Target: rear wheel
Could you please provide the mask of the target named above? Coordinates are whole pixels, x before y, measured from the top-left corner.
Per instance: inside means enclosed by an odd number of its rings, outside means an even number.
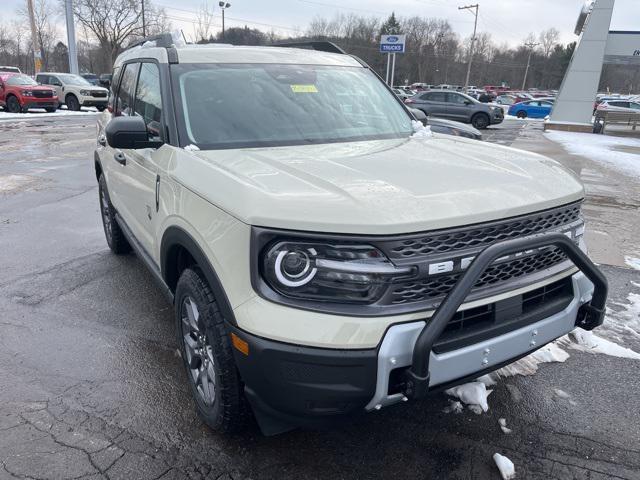
[[[490,124],[490,120],[488,115],[483,113],[478,113],[473,116],[471,122],[473,126],[477,129],[486,129]]]
[[[79,102],[76,96],[72,94],[68,94],[65,100],[68,109],[74,111],[79,111],[81,107]]]
[[[99,182],[99,192],[100,208],[105,235],[109,248],[116,254],[124,254],[129,252],[131,248],[115,218],[116,211],[110,201],[106,182],[104,175],[100,175]]]
[[[517,118],[524,119],[526,119],[528,115],[526,111],[525,111],[522,110],[517,112]]]
[[[19,102],[18,98],[12,95],[7,98],[6,105],[7,111],[8,111],[12,113],[20,113],[22,112],[22,108]]]
[[[221,314],[212,291],[198,267],[186,268],[181,275],[176,288],[175,305],[176,327],[181,354],[198,414],[208,426],[217,431],[230,432],[241,430],[246,424],[250,411],[244,395],[244,389],[234,361],[230,339]]]

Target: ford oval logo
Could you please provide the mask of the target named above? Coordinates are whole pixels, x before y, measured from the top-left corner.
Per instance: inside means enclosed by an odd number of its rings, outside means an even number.
[[[395,36],[390,36],[388,37],[387,38],[387,42],[392,43],[398,42],[399,38]]]

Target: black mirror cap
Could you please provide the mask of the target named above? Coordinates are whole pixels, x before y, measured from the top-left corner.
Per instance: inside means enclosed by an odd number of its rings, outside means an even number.
[[[427,116],[422,110],[414,108],[409,108],[410,112],[412,113],[416,120],[421,122],[426,125],[427,121]]]
[[[123,149],[135,149],[148,148],[152,146],[157,146],[157,142],[150,142],[149,137],[144,119],[138,116],[120,116],[112,119],[107,125],[105,129],[106,138],[108,143],[112,148]]]

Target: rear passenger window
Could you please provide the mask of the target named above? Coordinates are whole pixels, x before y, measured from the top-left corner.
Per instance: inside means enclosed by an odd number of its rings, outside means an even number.
[[[445,102],[446,100],[446,93],[444,92],[432,92],[427,94],[426,95],[426,100],[430,101],[439,102]]]
[[[159,74],[159,67],[154,63],[142,63],[137,87],[134,112],[145,120],[147,128],[152,140],[161,140],[161,117],[162,111],[161,96]]]
[[[122,78],[118,92],[115,116],[129,116],[133,114],[133,103],[138,71],[140,63],[130,63],[125,66],[122,76]]]

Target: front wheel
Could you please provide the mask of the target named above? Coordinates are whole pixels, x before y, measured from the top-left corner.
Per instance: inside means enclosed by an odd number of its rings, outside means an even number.
[[[486,129],[490,124],[490,120],[488,115],[481,113],[473,116],[471,123],[476,129]]]
[[[71,94],[66,97],[66,98],[65,102],[67,106],[68,109],[74,111],[79,111],[81,107],[79,101],[76,96]]]
[[[517,114],[517,118],[524,119],[528,118],[526,117],[528,116],[526,111],[519,111]]]
[[[20,113],[22,112],[22,108],[17,97],[13,96],[11,96],[7,99],[6,104],[6,106],[7,110],[11,113]]]
[[[232,353],[231,342],[225,326],[223,317],[219,309],[212,291],[199,268],[186,268],[181,275],[176,288],[175,301],[176,327],[181,355],[198,414],[208,426],[217,431],[232,432],[240,430],[244,427],[249,416],[249,408],[244,395],[243,384],[239,376]]]
[[[111,204],[104,175],[100,175],[99,182],[99,196],[102,221],[106,239],[109,247],[114,254],[124,254],[130,251],[131,247],[115,218],[116,211],[112,204]]]

